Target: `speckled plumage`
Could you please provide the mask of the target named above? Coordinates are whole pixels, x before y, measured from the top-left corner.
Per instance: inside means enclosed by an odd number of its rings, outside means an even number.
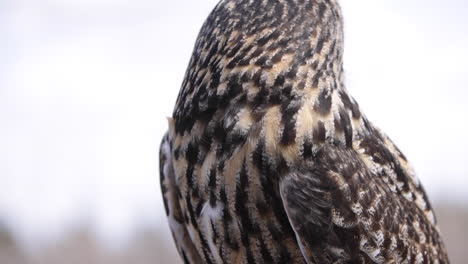
[[[405,157],[386,135],[373,126],[362,113],[358,105],[345,89],[342,59],[343,51],[343,28],[340,8],[336,0],[223,0],[215,8],[202,27],[166,134],[161,145],[160,158],[161,186],[171,229],[179,252],[185,263],[449,263],[431,206],[424,191]]]

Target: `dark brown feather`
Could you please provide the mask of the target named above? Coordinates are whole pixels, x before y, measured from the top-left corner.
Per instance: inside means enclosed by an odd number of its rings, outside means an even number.
[[[391,141],[368,121],[344,86],[343,61],[343,28],[340,8],[336,0],[224,0],[217,5],[201,29],[176,104],[168,133],[163,142],[160,159],[161,183],[170,224],[181,256],[187,263],[449,263],[429,202],[423,189],[406,159]]]

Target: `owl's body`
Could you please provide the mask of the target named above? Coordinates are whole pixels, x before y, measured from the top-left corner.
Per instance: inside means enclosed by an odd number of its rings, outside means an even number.
[[[160,160],[161,184],[171,229],[179,252],[186,263],[449,263],[436,223],[434,215],[424,191],[405,157],[391,141],[368,121],[345,88],[342,63],[343,37],[341,12],[336,0],[226,0],[219,3],[208,18],[199,35],[173,115],[169,120],[169,130],[161,143]]]

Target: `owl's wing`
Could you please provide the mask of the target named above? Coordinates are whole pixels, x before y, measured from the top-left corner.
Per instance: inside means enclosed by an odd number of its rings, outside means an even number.
[[[184,263],[197,264],[201,264],[203,263],[190,237],[184,222],[184,217],[181,210],[179,202],[179,191],[175,181],[175,176],[172,161],[172,157],[170,140],[167,133],[163,138],[160,147],[159,163],[161,192],[162,190],[164,204],[170,227],[174,240],[180,255],[184,261]]]
[[[303,254],[308,263],[448,263],[447,256],[442,242],[428,201],[422,188],[414,177],[391,151],[384,139],[378,140],[371,139],[360,141],[361,152],[350,148],[327,145],[321,148],[310,163],[287,173],[280,182],[280,191],[283,204]]]

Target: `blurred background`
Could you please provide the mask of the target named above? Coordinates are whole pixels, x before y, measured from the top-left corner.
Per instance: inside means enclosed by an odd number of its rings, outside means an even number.
[[[158,186],[157,156],[159,141],[167,127],[166,117],[170,116],[199,28],[218,0],[173,0],[0,0],[0,263],[16,264],[93,263],[180,263],[168,229]],[[468,117],[468,6],[465,0],[392,0],[342,0],[346,31],[345,64],[348,88],[369,118],[389,135],[411,160],[435,207],[451,258],[453,263],[466,263],[463,257],[468,244]]]

